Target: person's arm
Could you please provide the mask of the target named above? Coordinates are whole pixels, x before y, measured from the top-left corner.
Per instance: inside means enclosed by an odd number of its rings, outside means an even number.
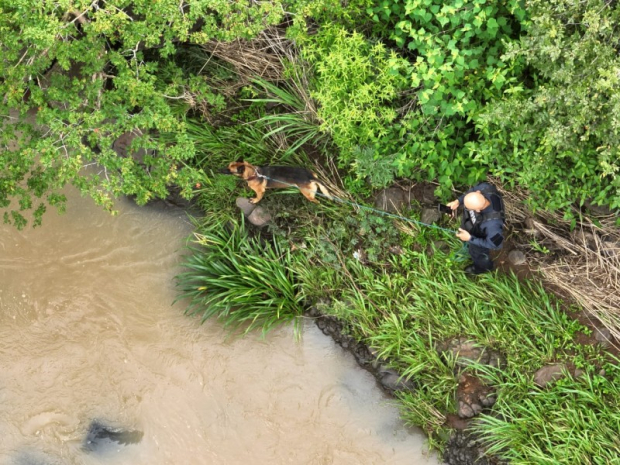
[[[486,234],[484,239],[472,236],[468,242],[473,245],[490,249],[497,249],[501,248],[504,239],[503,232],[503,223],[499,220],[493,220],[495,221],[490,221],[482,226]]]

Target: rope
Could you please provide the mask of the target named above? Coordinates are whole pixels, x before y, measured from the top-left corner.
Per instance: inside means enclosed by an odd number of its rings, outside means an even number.
[[[391,217],[397,219],[418,225],[436,229],[450,233],[450,235],[454,236],[454,230],[445,228],[432,224],[425,223],[417,220],[405,217],[381,210],[363,205],[331,195],[331,199],[341,203],[348,204],[355,207],[368,210],[380,215]],[[287,182],[271,178],[261,174],[257,170],[257,176],[265,179],[292,187],[299,187],[295,184],[287,183]],[[317,195],[330,199],[330,197],[325,195],[320,192],[316,192]]]

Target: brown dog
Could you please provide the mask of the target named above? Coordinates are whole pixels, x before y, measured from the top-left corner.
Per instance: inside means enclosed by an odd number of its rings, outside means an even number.
[[[327,198],[331,199],[331,196],[325,187],[318,180],[315,174],[306,169],[297,167],[273,166],[258,167],[243,161],[238,161],[230,163],[227,167],[218,170],[223,174],[230,174],[241,178],[247,181],[249,187],[256,192],[256,198],[250,199],[250,203],[257,204],[263,197],[266,189],[296,186],[307,199],[315,203],[320,203],[315,198],[318,188]]]

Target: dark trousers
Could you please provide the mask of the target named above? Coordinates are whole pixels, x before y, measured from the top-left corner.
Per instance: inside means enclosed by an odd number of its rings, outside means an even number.
[[[474,268],[476,273],[482,273],[487,272],[493,270],[494,266],[492,261],[490,257],[490,249],[469,244],[468,246],[469,253],[473,261]]]

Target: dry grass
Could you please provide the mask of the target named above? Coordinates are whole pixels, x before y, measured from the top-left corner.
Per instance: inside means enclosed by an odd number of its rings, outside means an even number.
[[[217,41],[211,41],[202,46],[208,53],[230,64],[236,71],[241,80],[240,86],[245,85],[253,78],[260,77],[268,81],[279,81],[284,79],[284,70],[283,59],[291,55],[293,47],[292,43],[284,37],[283,32],[277,28],[272,27],[263,31],[253,40],[237,39],[229,42]],[[208,66],[209,60],[204,66]]]
[[[541,272],[545,280],[562,291],[585,309],[587,315],[597,318],[611,333],[616,340],[620,342],[620,229],[614,225],[615,219],[613,215],[597,218],[598,225],[590,218],[582,216],[575,230],[570,231],[570,223],[557,214],[546,212],[540,212],[534,215],[525,206],[526,192],[517,190],[505,191],[497,180],[492,180],[500,189],[504,198],[508,218],[514,221],[525,222],[529,228],[524,231],[528,236],[541,237],[550,242],[563,251],[560,258],[552,262],[542,259],[534,259],[534,268]]]

